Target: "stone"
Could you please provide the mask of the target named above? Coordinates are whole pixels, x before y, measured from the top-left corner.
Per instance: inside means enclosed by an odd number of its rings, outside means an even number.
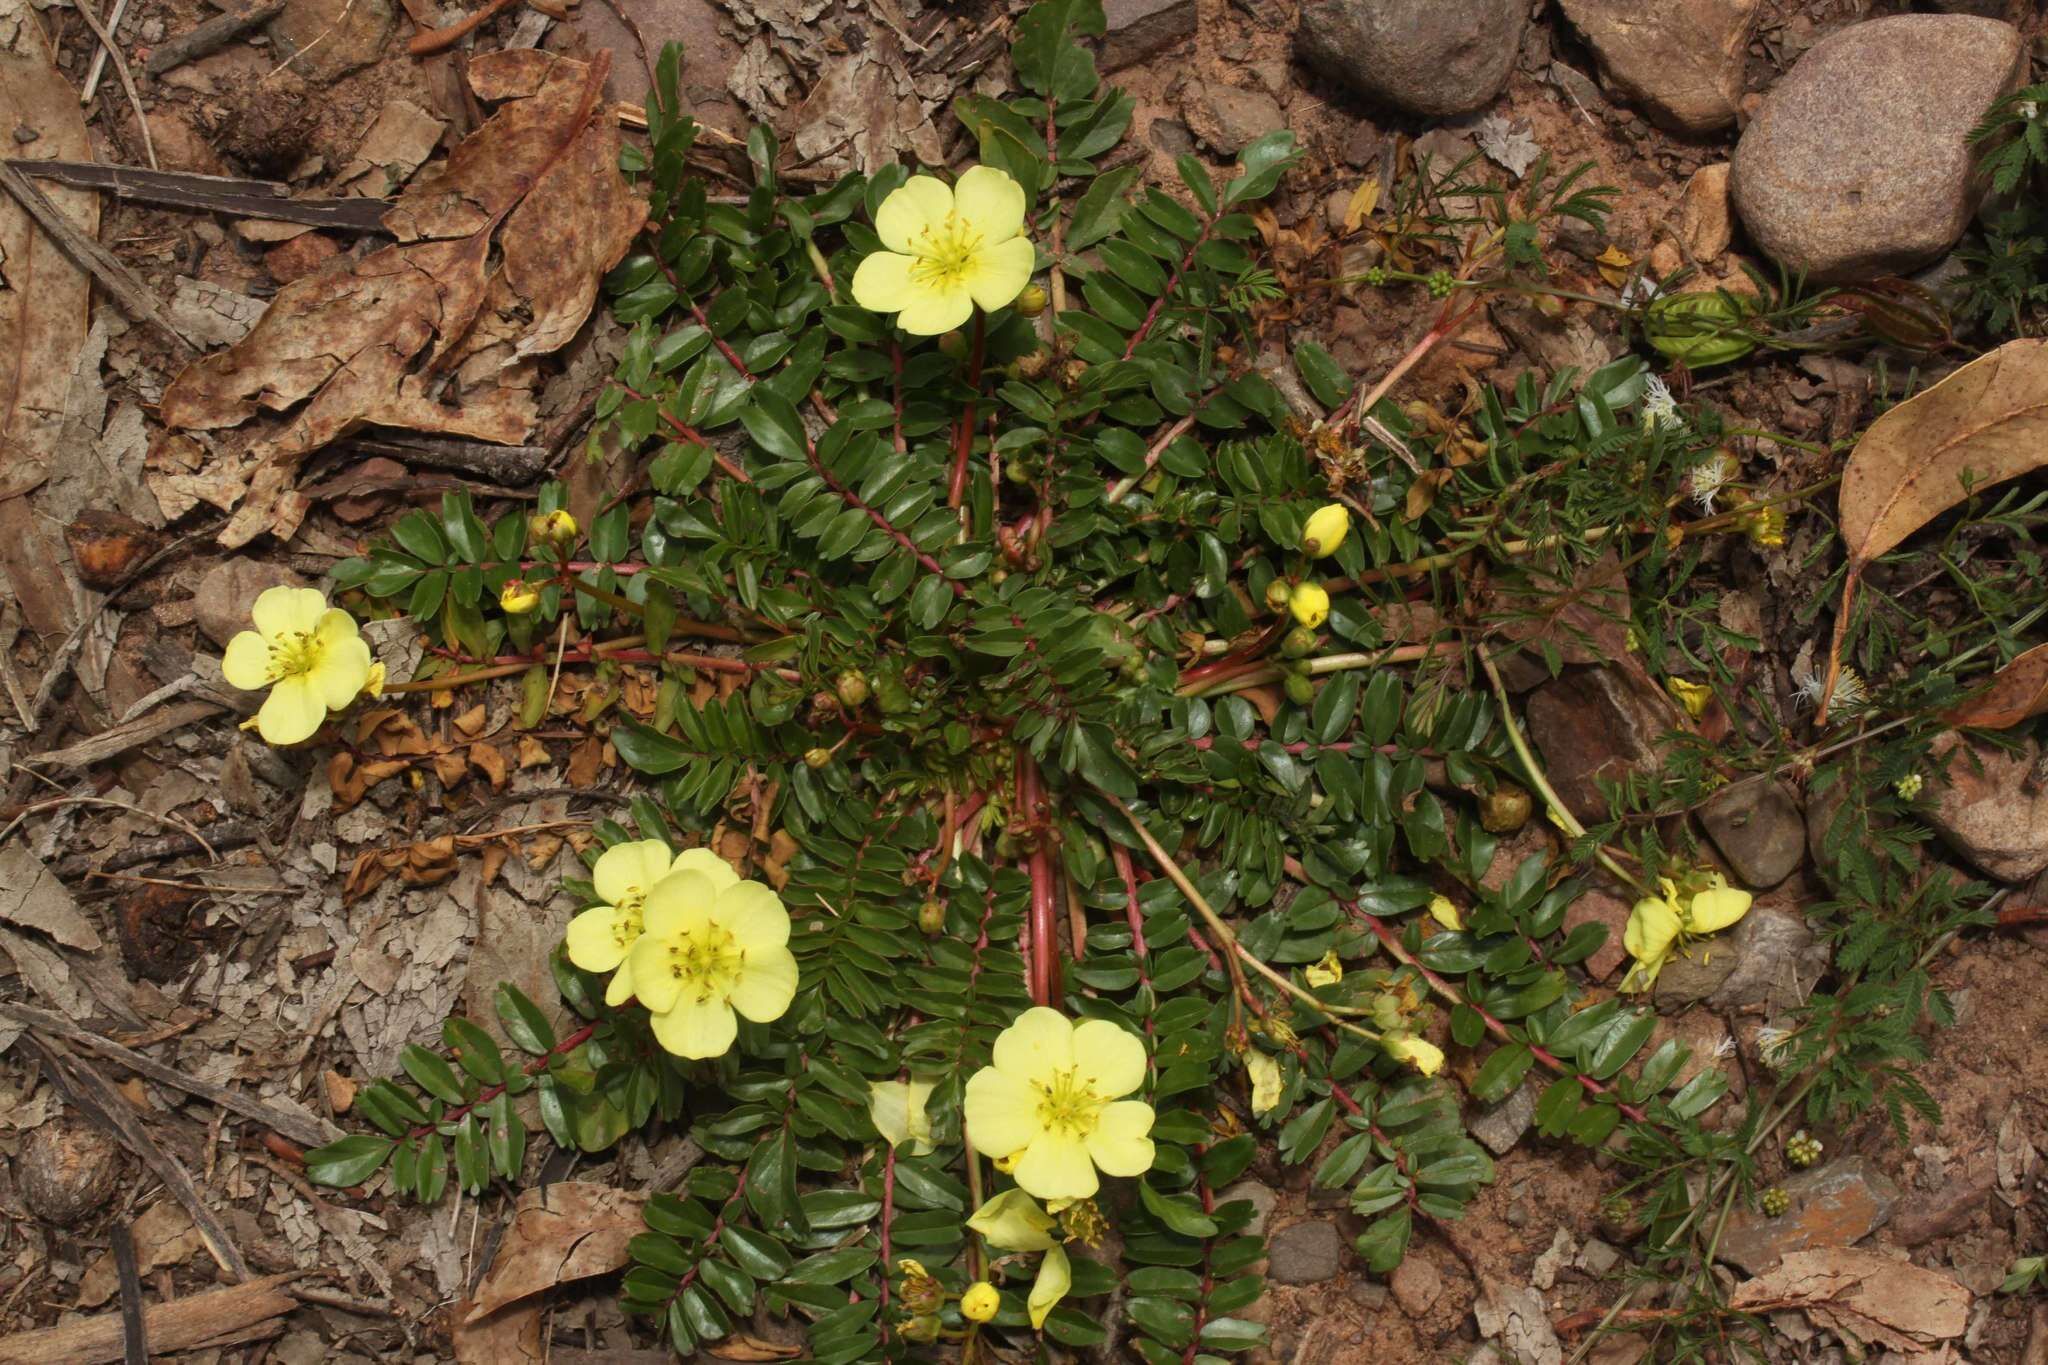
[[[1148,129],[1147,136],[1150,143],[1156,148],[1173,156],[1194,153],[1195,142],[1192,134],[1184,122],[1170,119],[1154,119]]]
[[[1890,1237],[1901,1246],[1911,1248],[1962,1231],[1988,1201],[1996,1184],[1995,1163],[1988,1154],[1978,1154],[1965,1163],[1962,1171],[1906,1198],[1898,1207],[1890,1225]]]
[[[1266,92],[1216,84],[1203,86],[1183,107],[1190,127],[1199,140],[1220,154],[1234,155],[1259,136],[1285,126],[1285,116],[1278,103]]]
[[[2026,881],[2048,869],[2048,791],[2038,790],[2032,776],[2039,761],[2038,744],[2030,738],[2019,750],[2009,752],[1945,731],[1930,746],[1930,759],[1945,775],[1928,786],[1933,798],[1925,817],[1955,851],[1989,877],[2006,882]]]
[[[1250,1221],[1243,1230],[1246,1235],[1262,1236],[1278,1199],[1278,1193],[1260,1181],[1246,1179],[1238,1181],[1217,1193],[1216,1200],[1219,1206],[1238,1201],[1251,1202],[1254,1211]]]
[[[1579,1267],[1596,1278],[1605,1276],[1621,1262],[1621,1253],[1611,1245],[1598,1239],[1588,1239],[1581,1249],[1578,1260]]]
[[[1483,1107],[1468,1119],[1468,1128],[1471,1134],[1497,1156],[1503,1155],[1514,1147],[1531,1126],[1539,1096],[1539,1086],[1532,1080],[1526,1082],[1512,1094],[1497,1103]]]
[[[67,1228],[106,1206],[118,1187],[122,1163],[120,1144],[94,1126],[72,1118],[51,1120],[32,1130],[23,1141],[17,1167],[21,1196],[31,1215],[58,1226]]]
[[[255,599],[266,589],[276,586],[308,587],[304,578],[283,565],[236,556],[217,563],[206,573],[195,594],[196,620],[203,633],[222,649],[238,633],[252,628],[252,610]]]
[[[288,68],[303,79],[324,84],[376,62],[382,56],[385,41],[395,21],[390,0],[290,0],[283,12],[267,26],[267,32],[289,59]]]
[[[1411,1249],[1390,1276],[1389,1285],[1393,1298],[1405,1313],[1412,1317],[1422,1317],[1442,1294],[1444,1286],[1441,1274],[1431,1260]]]
[[[1718,1258],[1753,1275],[1766,1273],[1788,1252],[1850,1246],[1885,1225],[1899,1201],[1900,1189],[1865,1157],[1857,1154],[1787,1179],[1782,1186],[1792,1202],[1786,1213],[1773,1219],[1750,1207],[1738,1207],[1730,1217],[1718,1247]]]
[[[1293,1285],[1315,1284],[1334,1278],[1341,1266],[1344,1241],[1333,1223],[1321,1221],[1306,1221],[1293,1224],[1279,1231],[1269,1242],[1267,1276],[1274,1283]]]
[[[1530,693],[1525,704],[1529,735],[1541,751],[1546,773],[1565,805],[1583,821],[1596,822],[1607,819],[1607,804],[1598,787],[1600,779],[1619,782],[1632,772],[1650,772],[1662,764],[1662,737],[1671,727],[1667,710],[1632,687],[1624,674],[1612,667],[1572,667]]]
[[[1441,118],[1475,110],[1489,104],[1503,87],[1517,57],[1530,15],[1526,0],[1310,0],[1301,9],[1296,41],[1304,57],[1321,71],[1369,99],[1412,114]]]
[[[1632,906],[1618,897],[1600,889],[1588,889],[1567,908],[1562,927],[1567,937],[1582,924],[1600,924],[1608,929],[1606,941],[1580,964],[1598,982],[1607,980],[1630,959],[1623,943],[1623,937]]]
[[[1698,818],[1740,882],[1758,890],[1776,886],[1799,867],[1805,856],[1806,832],[1799,802],[1785,785],[1775,781],[1745,781],[1718,792],[1702,806]]]
[[[2024,70],[2025,49],[2018,30],[1999,21],[1959,15],[1897,15],[1852,25],[1816,43],[1767,94],[1736,147],[1731,181],[1733,202],[1752,240],[1773,259],[1820,282],[1844,282],[1911,270],[1941,257],[1965,230],[1985,191],[1967,134]]]
[[[1756,904],[1734,928],[1719,936],[1715,959],[1725,957],[1734,965],[1711,994],[1710,1003],[1725,1010],[1764,1005],[1767,1013],[1776,1013],[1803,1004],[1829,962],[1828,947],[1817,939],[1796,904]]]
[[[1731,163],[1719,162],[1699,168],[1689,179],[1678,209],[1678,232],[1695,260],[1703,264],[1714,261],[1730,248],[1733,232],[1733,211],[1729,190]]]
[[[1550,1246],[1537,1257],[1530,1270],[1530,1283],[1539,1290],[1548,1291],[1554,1287],[1558,1274],[1576,1258],[1576,1244],[1569,1230],[1561,1226],[1556,1229]]]
[[[1709,134],[1734,123],[1743,86],[1744,54],[1756,22],[1759,0],[1560,0],[1565,15],[1596,56],[1606,82],[1664,128],[1689,136]]]
[[[1687,955],[1673,957],[1659,970],[1654,989],[1654,1000],[1659,1009],[1673,1009],[1708,1000],[1728,981],[1737,968],[1737,957],[1725,943],[1709,942],[1692,948]]]
[[[1197,35],[1197,5],[1194,0],[1104,0],[1103,13],[1106,26],[1101,55],[1102,70],[1115,71],[1147,59]]]
[[[1384,1310],[1391,1296],[1387,1286],[1378,1281],[1361,1277],[1356,1279],[1350,1284],[1348,1292],[1353,1301],[1370,1313],[1377,1313]]]
[[[1510,1358],[1522,1365],[1562,1365],[1565,1356],[1550,1320],[1550,1313],[1541,1293],[1531,1285],[1506,1283],[1487,1278],[1474,1309],[1475,1322],[1483,1337],[1498,1339]]]

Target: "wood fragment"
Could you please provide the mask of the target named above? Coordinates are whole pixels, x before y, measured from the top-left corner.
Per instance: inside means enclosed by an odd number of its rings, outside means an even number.
[[[292,1311],[298,1301],[282,1287],[296,1277],[282,1273],[232,1287],[190,1295],[150,1307],[144,1314],[144,1331],[160,1357],[244,1338],[240,1334]],[[0,1365],[107,1365],[122,1359],[123,1333],[120,1313],[109,1313],[0,1339]]]
[[[193,701],[166,707],[127,723],[123,723],[71,745],[23,760],[36,765],[61,769],[83,768],[125,752],[226,709],[212,702]]]
[[[203,22],[187,32],[168,39],[154,48],[143,65],[147,73],[157,75],[212,53],[247,31],[277,16],[286,8],[286,0],[266,0],[247,9],[227,11]]]
[[[74,187],[101,190],[121,199],[169,207],[291,222],[338,230],[366,232],[382,231],[381,221],[390,206],[387,200],[368,198],[295,198],[290,186],[279,182],[78,161],[36,161],[16,159],[7,163],[21,173]]]
[[[114,65],[119,79],[127,96],[141,136],[146,158],[153,170],[158,164],[148,120],[127,61],[110,30],[110,23],[105,23],[94,13],[88,0],[80,0],[74,7],[91,30]],[[110,9],[111,23],[118,23],[120,8],[118,4]]]
[[[157,1082],[188,1093],[255,1122],[307,1146],[320,1146],[344,1136],[341,1129],[331,1124],[268,1105],[225,1086],[191,1076],[134,1049],[82,1027],[54,1013],[26,1005],[0,1002],[0,1015],[99,1054]]]
[[[125,1219],[116,1219],[109,1232],[119,1283],[124,1365],[149,1365],[144,1309],[137,1259],[130,1227]]]
[[[171,323],[158,300],[124,264],[112,255],[99,242],[83,233],[36,185],[15,168],[12,162],[0,163],[0,189],[5,189],[77,265],[92,275],[131,319],[150,322],[188,354],[195,355],[201,350]]]
[[[123,849],[96,863],[93,854],[73,855],[59,861],[53,869],[61,880],[74,881],[98,872],[110,872],[201,851],[200,842],[185,833],[132,841]],[[254,822],[222,821],[206,828],[206,841],[216,852],[244,847],[257,841],[258,829]]]
[[[332,446],[367,455],[379,455],[412,465],[424,465],[474,474],[498,484],[516,487],[537,481],[548,473],[554,461],[554,453],[547,445],[503,445],[451,438],[383,439],[347,438]]]

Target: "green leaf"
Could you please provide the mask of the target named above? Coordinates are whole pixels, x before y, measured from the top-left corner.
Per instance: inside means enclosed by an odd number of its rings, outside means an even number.
[[[1018,20],[1011,55],[1020,83],[1033,92],[1062,102],[1088,98],[1095,92],[1098,79],[1093,55],[1072,40],[1074,35],[1101,36],[1106,26],[1100,0],[1040,0]]]
[[[1204,1238],[1215,1236],[1219,1228],[1214,1219],[1201,1211],[1193,1199],[1187,1196],[1171,1196],[1163,1195],[1154,1190],[1149,1181],[1140,1180],[1138,1186],[1144,1207],[1173,1231],[1185,1236]]]
[[[1294,360],[1297,371],[1312,395],[1326,408],[1334,409],[1348,397],[1353,386],[1350,376],[1322,346],[1313,341],[1304,341],[1296,348]]]
[[[523,1050],[536,1055],[546,1054],[555,1044],[555,1032],[546,1017],[530,998],[509,982],[499,983],[495,996],[496,1009],[507,1038]]]
[[[729,1225],[721,1231],[721,1241],[738,1265],[756,1279],[767,1280],[778,1279],[790,1269],[792,1262],[787,1251],[774,1239],[761,1232],[735,1225]]]
[[[1412,1219],[1407,1206],[1401,1206],[1380,1217],[1355,1239],[1354,1246],[1371,1270],[1377,1273],[1388,1273],[1399,1266],[1404,1257],[1412,1229]]]
[[[1069,218],[1064,244],[1069,253],[1081,251],[1111,236],[1120,230],[1129,205],[1125,196],[1138,177],[1141,168],[1131,165],[1107,171],[1093,180],[1074,206]]]
[[[358,1185],[381,1168],[396,1146],[393,1140],[369,1134],[353,1134],[306,1153],[307,1177],[315,1184],[342,1187]]]
[[[446,1061],[437,1054],[416,1044],[405,1046],[400,1055],[401,1066],[414,1081],[429,1094],[451,1105],[459,1105],[467,1099],[462,1082]]]
[[[1494,1050],[1481,1067],[1470,1088],[1473,1098],[1491,1104],[1503,1099],[1517,1087],[1532,1065],[1534,1058],[1530,1048],[1520,1043],[1506,1043]]]
[[[806,461],[807,439],[800,416],[789,402],[772,391],[757,387],[753,392],[752,401],[740,411],[740,421],[755,442],[777,458],[797,462]]]
[[[1231,207],[1264,198],[1277,186],[1280,176],[1300,157],[1292,132],[1283,129],[1267,133],[1246,146],[1238,155],[1245,172],[1227,185],[1224,196],[1225,207]]]

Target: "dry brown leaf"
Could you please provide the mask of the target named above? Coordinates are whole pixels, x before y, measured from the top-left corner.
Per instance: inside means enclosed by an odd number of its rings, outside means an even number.
[[[91,922],[82,915],[68,890],[33,853],[18,843],[0,848],[0,920],[42,932],[61,945],[83,951],[95,951],[103,942]]]
[[[1356,231],[1374,211],[1381,195],[1381,184],[1375,175],[1362,180],[1349,197],[1343,219],[1343,229],[1346,234]]]
[[[469,69],[479,95],[509,101],[440,165],[408,185],[384,220],[398,241],[340,271],[318,273],[286,285],[244,341],[191,364],[164,393],[160,413],[169,426],[202,430],[239,425],[261,410],[296,411],[286,424],[251,447],[258,463],[241,506],[220,538],[233,547],[297,513],[292,477],[298,458],[369,422],[509,443],[524,439],[535,416],[530,357],[557,349],[573,335],[593,306],[601,277],[621,258],[645,219],[646,205],[618,173],[619,136],[601,101],[610,53],[588,64],[527,49],[478,56]]]
[[[745,1333],[739,1333],[704,1347],[708,1354],[719,1359],[742,1362],[758,1362],[793,1359],[803,1354],[800,1347],[774,1344]]]
[[[465,1317],[458,1320],[452,1334],[456,1365],[540,1365],[549,1358],[543,1340],[544,1306],[535,1302],[517,1304],[497,1313],[475,1320]]]
[[[2048,710],[2048,646],[2043,644],[2018,656],[1992,676],[1988,689],[1942,714],[1949,725],[2003,730]]]
[[[645,1196],[596,1183],[560,1182],[522,1193],[515,1207],[515,1214],[491,1266],[462,1320],[473,1323],[515,1302],[572,1280],[610,1273],[628,1263],[628,1241],[645,1230],[640,1210]]]
[[[1729,1302],[1734,1310],[1799,1307],[1819,1326],[1863,1343],[1915,1354],[1966,1330],[1971,1292],[1947,1276],[1874,1253],[1846,1248],[1823,1248],[1787,1254],[1776,1268],[1737,1287]]]

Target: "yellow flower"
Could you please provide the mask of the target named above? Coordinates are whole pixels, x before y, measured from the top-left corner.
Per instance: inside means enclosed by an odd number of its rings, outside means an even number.
[[[1052,1234],[1057,1222],[1025,1190],[1012,1188],[988,1199],[967,1219],[967,1227],[980,1234],[990,1246],[1007,1251],[1045,1251],[1059,1243]]]
[[[1684,928],[1688,934],[1710,934],[1729,927],[1741,919],[1751,907],[1753,898],[1750,892],[1727,886],[1723,877],[1715,872],[1708,888],[1696,892],[1687,903]]]
[[[376,699],[382,696],[387,676],[385,665],[380,660],[372,663],[364,682],[360,695]]]
[[[898,325],[914,335],[939,335],[966,324],[976,305],[991,311],[1013,302],[1028,283],[1035,263],[1035,249],[1022,232],[1027,199],[1021,186],[1003,170],[977,165],[964,172],[952,188],[926,174],[914,176],[886,198],[875,215],[875,228],[886,249],[866,256],[851,281],[855,301],[872,312],[897,314]]]
[[[1294,619],[1303,626],[1313,629],[1321,626],[1328,616],[1330,601],[1327,591],[1317,583],[1304,582],[1294,586],[1290,594],[1288,604]]]
[[[627,957],[637,998],[650,1010],[653,1035],[667,1051],[690,1059],[725,1054],[737,1035],[735,1011],[758,1023],[781,1017],[793,1000],[798,978],[796,962],[787,946],[790,918],[776,894],[764,883],[734,880],[724,884],[712,874],[694,868],[671,872],[649,891],[643,907],[644,930]]]
[[[1277,1107],[1282,1097],[1283,1087],[1281,1068],[1271,1055],[1254,1048],[1244,1055],[1243,1061],[1251,1083],[1251,1108],[1255,1115],[1269,1112]]]
[[[1350,526],[1350,515],[1348,509],[1340,503],[1331,503],[1321,507],[1310,516],[1306,524],[1301,545],[1304,552],[1312,558],[1322,558],[1334,553],[1346,539]]]
[[[1623,991],[1647,991],[1669,957],[1683,927],[1682,916],[1674,903],[1675,889],[1669,879],[1662,882],[1665,895],[1638,900],[1624,929],[1624,948],[1636,959],[1620,985]]]
[[[512,614],[527,614],[539,607],[541,599],[540,589],[524,580],[515,578],[506,582],[501,590],[499,605],[506,612]]]
[[[932,1131],[926,1107],[935,1082],[913,1078],[908,1081],[882,1081],[870,1083],[870,1119],[878,1132],[893,1149],[908,1140],[913,1142],[913,1156],[925,1156],[933,1152]]]
[[[1782,547],[1786,542],[1787,515],[1784,505],[1774,504],[1753,509],[1744,515],[1741,523],[1745,534],[1752,543],[1761,547]]]
[[[591,972],[616,971],[606,991],[606,1002],[616,1007],[634,996],[633,979],[629,954],[643,932],[643,904],[653,887],[675,870],[695,870],[723,887],[739,880],[728,865],[708,850],[696,849],[677,856],[659,838],[615,845],[601,854],[593,870],[593,885],[602,903],[575,916],[565,934],[566,954],[575,966]]]
[[[1667,678],[1666,686],[1671,695],[1680,702],[1687,714],[1695,720],[1702,716],[1713,696],[1713,692],[1710,686],[1675,677]]]
[[[1305,969],[1305,977],[1311,986],[1320,987],[1338,983],[1343,978],[1343,969],[1341,960],[1332,948],[1321,960]]]
[[[1912,801],[1920,795],[1925,781],[1919,772],[1911,772],[1900,778],[1894,783],[1894,789],[1899,798],[1906,801]]]
[[[344,709],[360,695],[370,677],[372,661],[368,644],[360,638],[355,620],[345,611],[330,606],[318,590],[278,586],[265,590],[252,605],[254,630],[240,632],[230,640],[221,664],[228,683],[242,690],[271,689],[256,718],[256,727],[264,740],[277,745],[297,744],[311,736],[326,719],[330,710]]]
[[[1440,1048],[1426,1040],[1406,1035],[1388,1035],[1382,1038],[1382,1049],[1392,1057],[1408,1063],[1424,1076],[1434,1076],[1442,1067],[1446,1056]]]
[[[572,514],[562,508],[544,514],[536,513],[529,520],[529,532],[534,540],[549,543],[564,549],[574,544],[578,534],[578,525]]]
[[[1454,932],[1463,931],[1462,918],[1457,905],[1446,896],[1440,894],[1432,896],[1428,906],[1428,912],[1444,929]]]
[[[1108,1021],[1086,1020],[1076,1026],[1051,1008],[1035,1007],[1027,1010],[996,1038],[992,1065],[981,1069],[968,1082],[963,1105],[967,1129],[977,1148],[994,1159],[1018,1154],[1014,1178],[1026,1192],[1054,1201],[1093,1197],[1099,1187],[1097,1168],[1112,1176],[1138,1176],[1151,1168],[1155,1151],[1149,1135],[1155,1115],[1149,1103],[1118,1099],[1138,1089],[1146,1077],[1145,1047],[1134,1035]]]
[[[986,1323],[995,1316],[1000,1306],[1000,1295],[994,1285],[984,1280],[971,1285],[961,1296],[960,1309],[962,1316],[971,1322]]]
[[[1071,1288],[1071,1268],[1068,1255],[1063,1246],[1056,1245],[1046,1251],[1027,1301],[1027,1311],[1034,1330],[1041,1330],[1050,1312]]]

